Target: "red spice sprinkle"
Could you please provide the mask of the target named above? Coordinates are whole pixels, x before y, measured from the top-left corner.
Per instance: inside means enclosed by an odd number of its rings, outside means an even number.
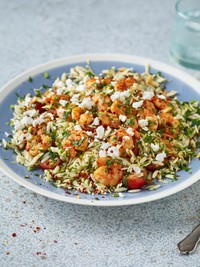
[[[10,253],[10,251],[8,251],[7,250],[6,255],[9,255]]]
[[[15,237],[18,235],[16,233],[12,233],[12,236]]]
[[[36,252],[37,255],[41,255],[43,253],[39,252]]]
[[[20,224],[21,227],[24,227],[28,224]]]
[[[40,231],[38,230],[42,229],[40,227],[36,227],[36,230]]]

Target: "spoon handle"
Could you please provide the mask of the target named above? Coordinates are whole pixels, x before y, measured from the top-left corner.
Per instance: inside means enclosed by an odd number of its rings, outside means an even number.
[[[183,254],[188,254],[192,253],[195,249],[197,245],[200,240],[200,223],[188,236],[178,243],[178,246],[177,244],[179,251]]]

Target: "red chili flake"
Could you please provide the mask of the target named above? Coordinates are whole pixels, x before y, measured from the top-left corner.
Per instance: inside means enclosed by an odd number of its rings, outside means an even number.
[[[18,235],[16,233],[12,233],[12,236],[15,237]]]
[[[72,194],[70,192],[66,191],[66,194]]]
[[[36,227],[36,230],[40,231],[38,230],[42,229],[40,227]]]
[[[39,252],[36,252],[37,255],[41,255],[43,253]]]
[[[10,253],[10,251],[8,251],[7,250],[6,255],[9,255]]]
[[[20,224],[21,227],[24,227],[28,224]]]

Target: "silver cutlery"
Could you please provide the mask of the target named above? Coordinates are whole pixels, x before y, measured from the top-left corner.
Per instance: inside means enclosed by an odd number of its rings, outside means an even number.
[[[199,241],[200,241],[200,223],[198,226],[194,228],[192,232],[181,241],[177,244],[179,250],[181,254],[185,254],[188,255],[193,252],[194,252],[197,246]]]

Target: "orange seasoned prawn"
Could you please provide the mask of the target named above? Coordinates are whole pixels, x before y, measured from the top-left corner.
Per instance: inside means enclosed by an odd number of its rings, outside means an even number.
[[[133,76],[130,76],[126,77],[120,80],[115,84],[114,89],[117,90],[124,91],[131,87],[135,82],[135,78],[134,80]]]
[[[144,119],[148,120],[148,125],[147,127],[153,132],[157,130],[158,128],[159,122],[158,124],[158,119],[157,115],[156,115],[151,111],[147,109],[143,109],[145,110],[142,110],[138,113],[139,119]]]
[[[169,101],[162,99],[156,96],[153,96],[151,100],[156,107],[160,110],[162,110],[168,107],[169,107]]]
[[[99,116],[99,120],[100,120],[103,126],[110,126],[112,128],[119,128],[120,124],[121,124],[119,118],[113,114],[107,113],[101,113]]]
[[[108,187],[112,186],[116,186],[122,179],[123,178],[123,174],[122,165],[116,162],[115,161],[108,165],[106,165],[106,162],[108,158],[105,158],[105,165],[103,165],[99,167],[95,170],[93,175],[96,182],[100,182],[99,183]]]
[[[172,114],[165,112],[161,113],[160,112],[159,118],[160,118],[159,122],[161,127],[162,127],[166,130],[164,130],[166,135],[167,134],[170,138],[170,136],[173,137],[174,137],[178,134],[179,130],[179,124],[180,124],[178,120],[174,118]]]
[[[169,113],[165,112],[161,113],[160,112],[159,118],[160,116],[160,124],[163,125],[167,125],[173,127],[178,128],[179,125],[179,121],[173,117],[173,115]]]
[[[84,113],[80,115],[79,124],[83,126],[85,126],[91,124],[93,121],[93,115],[89,113]]]
[[[156,113],[156,109],[154,103],[149,100],[144,99],[146,100],[143,101],[143,105],[142,106],[146,109],[152,111],[154,113]]]
[[[70,135],[66,138],[64,139],[62,143],[62,147],[67,150],[72,158],[74,158],[76,155],[76,151],[85,151],[87,149],[88,145],[88,137],[86,133],[82,131],[72,131]]]
[[[72,109],[71,116],[72,114],[72,119],[76,121],[79,121],[81,114],[84,112],[82,108],[80,107],[75,107]]]
[[[47,150],[52,144],[52,140],[50,136],[46,134],[41,134],[43,135],[38,135],[32,136],[32,139],[27,141],[25,149],[26,149],[31,156],[37,156],[40,152],[40,150]]]
[[[144,110],[144,115],[146,120],[147,118],[148,122],[148,128],[153,132],[157,130],[158,128],[158,117],[152,112],[148,110]]]
[[[87,79],[86,86],[89,90],[90,89],[96,84],[97,86],[98,88],[100,84],[100,88],[102,85],[106,85],[111,83],[111,78],[107,77],[105,78],[101,78],[101,77],[97,79],[95,78],[90,78],[88,81]]]
[[[104,96],[101,94],[95,94],[92,99],[93,99],[93,100],[97,105],[98,111],[103,112],[107,111],[110,105],[111,101],[110,97],[107,95],[108,96]]]
[[[125,131],[121,129],[115,132],[113,136],[112,135],[108,141],[110,144],[116,146],[116,145],[120,145],[119,151],[119,155],[121,156],[126,155],[126,150],[128,149],[132,150],[135,146],[133,139],[133,137]]]
[[[118,100],[115,100],[111,106],[110,108],[111,112],[111,113],[119,115],[122,114],[120,115],[125,115],[125,111],[126,109],[122,102]]]
[[[91,124],[93,120],[93,118],[92,114],[88,113],[84,113],[83,109],[79,107],[74,107],[72,110],[72,119],[78,122],[80,123],[78,124],[85,126]]]

